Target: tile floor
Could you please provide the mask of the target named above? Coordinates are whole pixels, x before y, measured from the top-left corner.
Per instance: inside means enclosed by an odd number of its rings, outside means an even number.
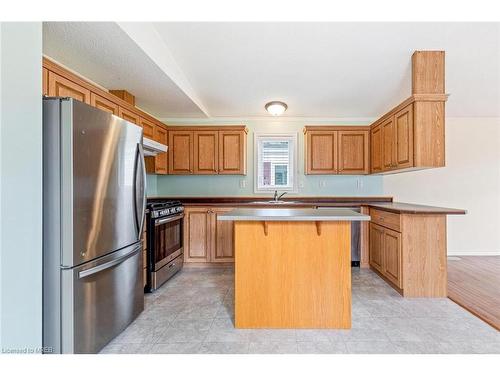
[[[233,327],[234,273],[232,269],[185,269],[154,293],[145,295],[145,311],[126,330],[103,349],[100,353],[220,353],[224,354],[239,353],[459,353],[500,353],[500,333],[448,299],[404,299],[370,270],[352,269],[353,317],[351,330],[238,330]]]

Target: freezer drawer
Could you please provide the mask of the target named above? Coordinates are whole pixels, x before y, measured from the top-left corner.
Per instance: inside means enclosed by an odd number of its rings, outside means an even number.
[[[135,245],[130,250],[122,251],[112,257],[71,269],[61,271],[62,290],[61,301],[62,318],[61,323],[61,341],[63,353],[97,353],[110,341],[126,328],[144,309],[142,250],[140,243]]]

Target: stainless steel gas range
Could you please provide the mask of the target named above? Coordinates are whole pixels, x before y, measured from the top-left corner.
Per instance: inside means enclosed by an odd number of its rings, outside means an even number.
[[[149,212],[147,216],[147,280],[145,288],[145,292],[151,292],[157,289],[175,274],[183,267],[183,228],[184,208],[179,201],[165,201],[167,202],[152,203],[148,204]]]

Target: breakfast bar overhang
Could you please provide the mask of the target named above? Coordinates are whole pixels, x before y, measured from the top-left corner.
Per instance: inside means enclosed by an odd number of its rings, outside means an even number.
[[[351,328],[351,262],[350,255],[351,221],[368,221],[371,217],[348,209],[336,208],[320,210],[314,209],[260,209],[240,208],[218,216],[218,220],[234,221],[235,267],[235,328],[338,328],[347,329]]]

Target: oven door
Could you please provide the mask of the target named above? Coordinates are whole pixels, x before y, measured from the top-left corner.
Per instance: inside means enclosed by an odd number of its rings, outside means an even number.
[[[184,213],[169,217],[156,219],[154,222],[154,247],[152,250],[154,257],[153,271],[157,271],[166,264],[178,256],[183,253],[183,223]]]

